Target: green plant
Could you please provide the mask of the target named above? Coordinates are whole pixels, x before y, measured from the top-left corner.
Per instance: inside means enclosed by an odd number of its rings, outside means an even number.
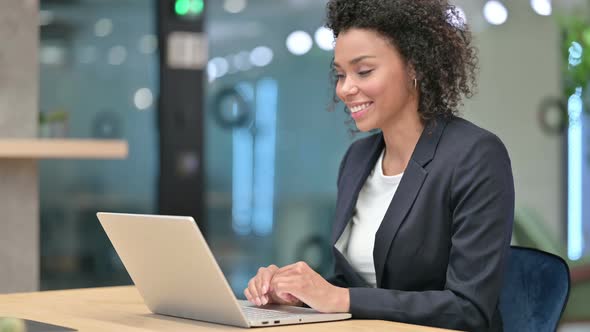
[[[26,332],[26,327],[24,321],[21,319],[9,317],[5,318],[0,318],[0,332]]]
[[[68,117],[68,113],[65,111],[63,111],[59,110],[61,111],[43,112],[39,112],[39,123],[42,124],[56,122],[61,122],[66,121]]]

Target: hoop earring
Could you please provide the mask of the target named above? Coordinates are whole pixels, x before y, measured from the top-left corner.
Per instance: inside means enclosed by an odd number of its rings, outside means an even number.
[[[417,80],[418,79],[414,78],[414,88],[417,89]]]

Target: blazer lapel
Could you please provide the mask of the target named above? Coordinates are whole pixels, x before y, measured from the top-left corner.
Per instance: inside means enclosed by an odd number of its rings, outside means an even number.
[[[377,287],[381,287],[385,262],[393,240],[417,196],[428,174],[427,170],[424,168],[432,159],[445,126],[447,122],[441,119],[437,119],[427,124],[415,148],[411,158],[404,172],[402,179],[390,204],[382,222],[375,236],[375,241],[373,254],[376,273]]]
[[[375,140],[367,154],[363,154],[358,156],[350,156],[355,160],[348,160],[347,163],[351,165],[360,165],[346,180],[350,182],[343,187],[353,189],[349,191],[341,191],[338,195],[345,195],[342,199],[343,203],[341,211],[342,213],[337,212],[337,216],[335,219],[335,232],[333,232],[332,245],[336,243],[353,215],[357,200],[361,189],[373,168],[381,153],[385,145],[382,133],[376,135]]]

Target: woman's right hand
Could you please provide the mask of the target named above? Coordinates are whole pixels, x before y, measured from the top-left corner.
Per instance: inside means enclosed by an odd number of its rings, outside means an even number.
[[[279,269],[276,265],[270,265],[267,267],[261,267],[253,278],[249,281],[248,286],[244,291],[244,294],[250,302],[258,306],[269,304],[280,304],[298,306],[302,304],[300,300],[289,294],[280,297],[272,290],[270,286],[272,278]]]

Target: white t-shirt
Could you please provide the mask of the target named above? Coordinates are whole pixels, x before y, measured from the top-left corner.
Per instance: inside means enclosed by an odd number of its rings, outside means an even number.
[[[392,176],[385,176],[383,173],[382,163],[384,154],[383,150],[372,172],[370,173],[359,194],[355,209],[355,213],[337,242],[336,247],[365,281],[376,288],[376,275],[373,257],[373,252],[376,233],[381,224],[386,212],[402,178],[403,173]]]

